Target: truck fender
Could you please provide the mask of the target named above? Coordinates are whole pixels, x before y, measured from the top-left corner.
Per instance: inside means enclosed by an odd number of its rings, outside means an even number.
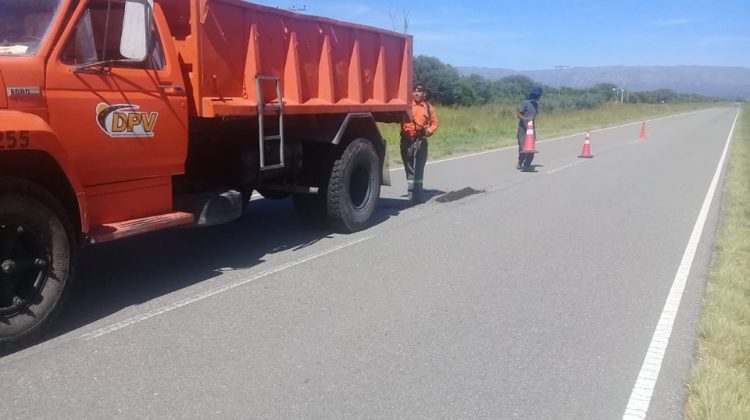
[[[59,165],[76,197],[80,218],[82,232],[86,233],[90,229],[87,214],[87,200],[83,187],[66,151],[60,143],[55,133],[45,120],[34,114],[10,110],[1,110],[0,115],[0,131],[3,135],[3,141],[0,141],[0,153],[19,151],[41,152],[47,154]]]
[[[337,145],[346,140],[352,140],[358,138],[366,138],[372,142],[380,158],[382,171],[381,178],[381,185],[391,186],[390,173],[386,143],[379,130],[376,122],[372,114],[367,111],[362,113],[348,113],[338,130],[331,144]]]

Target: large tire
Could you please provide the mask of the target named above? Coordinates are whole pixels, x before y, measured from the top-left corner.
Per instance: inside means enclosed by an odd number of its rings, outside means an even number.
[[[75,247],[71,225],[60,203],[48,192],[36,184],[16,178],[2,177],[0,181],[0,352],[8,351],[31,342],[58,313],[73,277],[75,256]]]
[[[378,155],[372,144],[366,139],[356,139],[347,146],[340,158],[334,162],[327,188],[327,211],[329,219],[334,228],[343,231],[354,232],[368,227],[377,204],[380,192],[380,177],[381,173]]]

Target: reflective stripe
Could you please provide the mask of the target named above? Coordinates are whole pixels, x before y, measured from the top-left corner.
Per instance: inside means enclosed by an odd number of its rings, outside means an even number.
[[[414,184],[414,180],[407,180],[408,184]]]
[[[421,180],[414,180],[414,183],[421,184],[424,182]]]

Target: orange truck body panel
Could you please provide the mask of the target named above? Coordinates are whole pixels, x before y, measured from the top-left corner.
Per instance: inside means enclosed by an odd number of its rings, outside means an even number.
[[[30,130],[33,139],[27,148],[42,151],[55,158],[67,177],[79,203],[81,229],[85,233],[97,227],[173,213],[173,176],[184,174],[192,119],[232,116],[258,116],[257,75],[279,78],[285,115],[347,114],[353,112],[369,112],[375,115],[407,113],[412,77],[412,36],[323,18],[297,14],[238,0],[155,0],[154,20],[164,52],[165,67],[157,70],[112,67],[108,73],[78,72],[62,58],[90,1],[62,0],[60,10],[36,55],[25,57],[0,57],[0,130]],[[113,121],[144,127],[146,135],[117,136]],[[13,97],[4,92],[14,86],[38,87],[42,94]],[[264,103],[278,103],[275,84],[266,82],[261,87]],[[112,117],[115,107],[126,108],[119,120]],[[179,215],[168,220],[187,220]],[[16,113],[28,116],[18,119]]]
[[[406,111],[408,105],[412,73],[411,67],[412,41],[410,36],[318,17],[306,16],[236,0],[180,0],[161,3],[192,88],[191,95],[195,108],[191,110],[196,116],[257,115],[256,75],[280,77],[286,114]],[[275,87],[266,82],[263,86],[263,95],[269,102],[277,101]]]

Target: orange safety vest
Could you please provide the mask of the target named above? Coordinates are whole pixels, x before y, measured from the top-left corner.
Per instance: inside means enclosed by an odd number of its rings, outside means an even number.
[[[412,101],[412,108],[411,112],[412,116],[412,120],[403,122],[401,126],[401,130],[402,136],[410,140],[414,140],[426,137],[425,130],[429,130],[432,134],[439,128],[439,121],[437,115],[433,106],[426,101],[419,103]]]

